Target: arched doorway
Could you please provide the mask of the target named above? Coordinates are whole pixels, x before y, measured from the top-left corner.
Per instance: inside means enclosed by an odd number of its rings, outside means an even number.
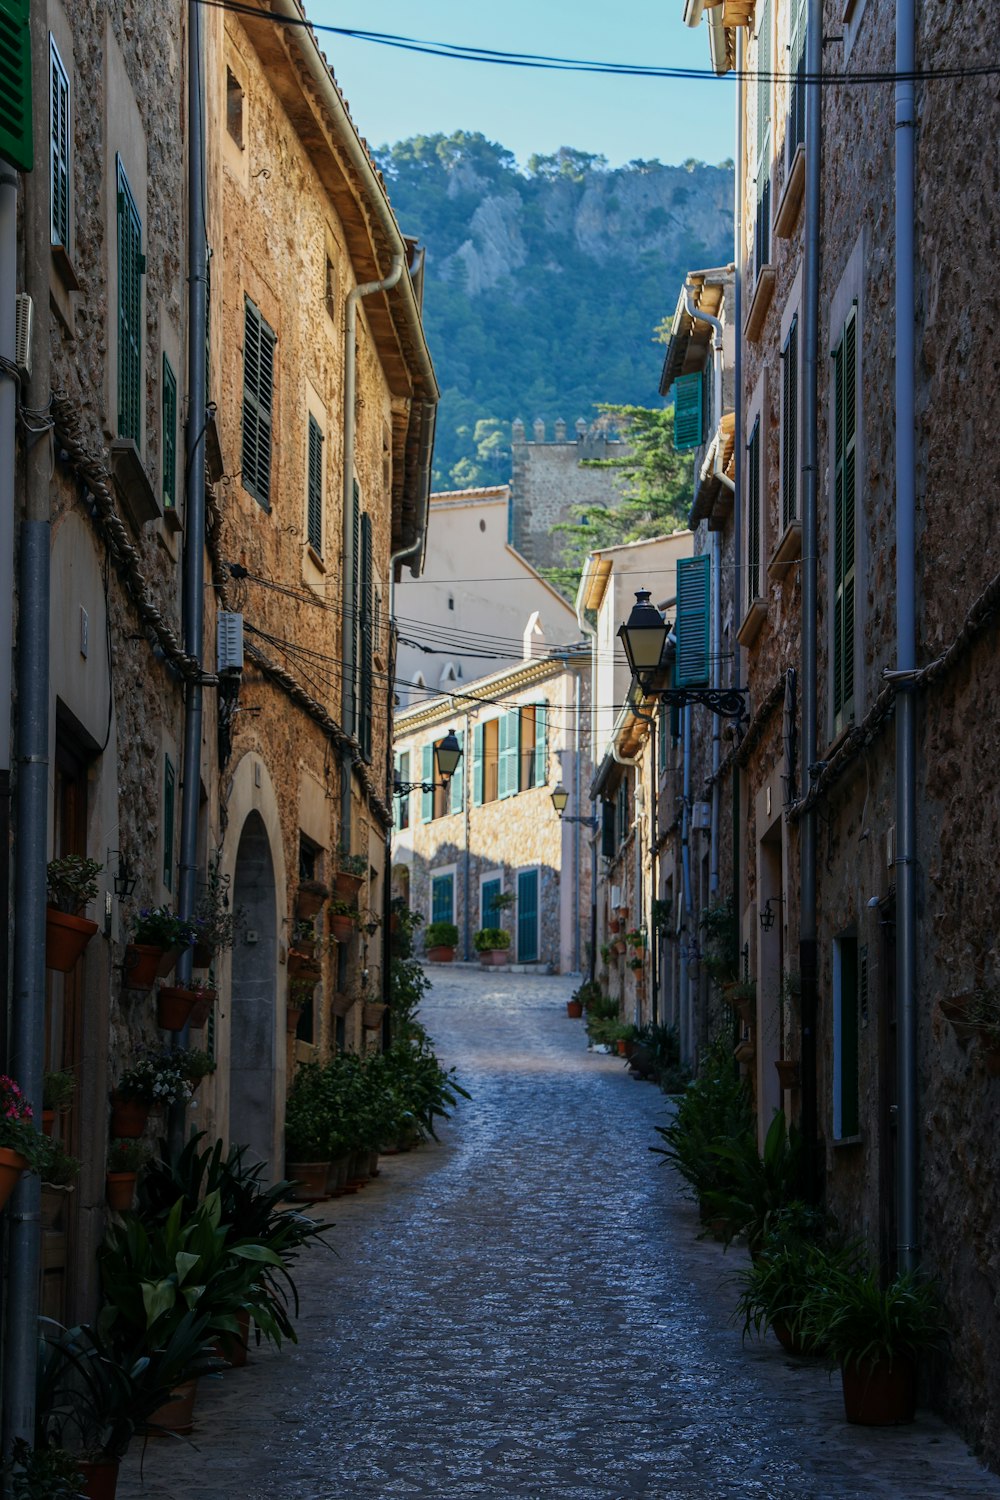
[[[230,1089],[229,1138],[232,1143],[248,1145],[250,1159],[270,1161],[274,1178],[280,1177],[283,1163],[274,1160],[277,1139],[275,1017],[276,1013],[277,927],[275,873],[266,826],[259,812],[251,811],[245,821],[238,846],[233,883],[234,904],[244,914],[245,926],[232,954],[232,985],[230,1009]]]

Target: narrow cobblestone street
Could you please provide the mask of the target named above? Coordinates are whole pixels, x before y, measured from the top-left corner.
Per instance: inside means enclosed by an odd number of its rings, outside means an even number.
[[[587,1053],[582,1024],[564,1019],[571,980],[437,969],[423,1016],[442,1056],[473,1094],[435,1147],[383,1159],[381,1176],[359,1195],[327,1206],[335,1255],[315,1252],[302,1264],[299,1346],[253,1353],[247,1370],[202,1383],[192,1443],[155,1441],[129,1455],[119,1488],[120,1500],[389,1500],[501,1500],[514,1496],[576,1500],[640,1496],[669,1500],[709,1500],[713,1497],[904,1497],[909,1500],[1000,1496],[1000,1480],[982,1469],[958,1437],[925,1412],[910,1429],[866,1430],[844,1424],[839,1383],[819,1362],[787,1357],[774,1340],[744,1345],[728,1320],[736,1295],[730,1280],[742,1254],[697,1239],[696,1213],[673,1177],[647,1149],[668,1106],[657,1090],[631,1081],[619,1059]]]

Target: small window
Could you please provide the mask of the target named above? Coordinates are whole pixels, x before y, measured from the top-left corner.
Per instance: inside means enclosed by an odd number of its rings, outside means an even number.
[[[454,922],[454,873],[448,873],[431,877],[431,922]]]
[[[62,245],[68,252],[70,248],[70,194],[71,164],[70,83],[54,40],[50,34],[50,82],[51,242],[55,245]]]
[[[747,480],[747,587],[746,606],[748,610],[761,596],[761,519],[762,497],[761,474],[761,440],[760,421],[759,416],[754,424],[748,447]]]
[[[448,600],[448,609],[453,612],[455,607],[454,597],[449,595]]]
[[[242,485],[266,510],[270,508],[272,424],[275,335],[251,299],[245,298],[242,460]]]
[[[164,887],[169,891],[173,889],[175,799],[175,771],[171,758],[167,756],[164,763],[163,830],[163,862],[162,879]]]
[[[337,310],[337,268],[328,251],[325,256],[324,297],[327,314],[331,319],[335,319]]]
[[[308,419],[307,492],[307,538],[309,545],[316,554],[321,557],[323,548],[323,450],[324,436],[316,419],[310,414]]]
[[[142,370],[142,278],[145,271],[145,259],[141,247],[141,220],[120,157],[117,162],[118,384],[118,437],[134,440],[141,448]]]
[[[792,320],[781,356],[782,366],[781,498],[782,502],[782,530],[786,529],[797,517],[798,451],[798,319],[796,314]]]
[[[177,387],[176,378],[168,358],[164,354],[162,362],[162,494],[164,510],[176,508],[177,403]]]
[[[226,74],[226,113],[228,133],[238,147],[242,150],[244,146],[244,90],[232,70],[227,67]]]
[[[855,936],[843,936],[834,941],[833,989],[833,1138],[839,1140],[857,1137],[860,1131],[859,1088],[859,1037],[858,944]]]

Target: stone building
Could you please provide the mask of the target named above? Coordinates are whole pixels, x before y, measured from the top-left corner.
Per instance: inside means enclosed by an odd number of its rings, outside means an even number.
[[[979,916],[995,906],[994,794],[977,769],[996,759],[993,672],[1000,577],[989,488],[995,385],[981,380],[982,338],[998,317],[991,269],[997,210],[996,181],[979,182],[950,120],[969,117],[988,139],[1000,105],[978,78],[939,76],[989,42],[985,12],[959,32],[945,13],[917,6],[913,41],[927,80],[917,88],[913,131],[904,88],[898,122],[892,76],[897,10],[868,4],[821,7],[824,73],[873,76],[869,89],[820,89],[815,178],[817,311],[807,302],[810,203],[806,114],[807,7],[780,0],[706,11],[715,69],[743,66],[737,293],[742,377],[737,395],[739,606],[736,616],[751,718],[738,761],[737,913],[757,984],[756,1073],[761,1129],[781,1101],[803,1125],[825,1199],[847,1230],[860,1234],[885,1272],[917,1262],[939,1279],[952,1338],[932,1395],[992,1463],[999,1464],[1000,1369],[990,1354],[1000,1336],[1000,1283],[995,1250],[1000,1201],[981,1127],[993,1086],[985,1046],[959,1038],[939,1004],[974,991],[992,1007],[1000,989],[992,927]],[[781,1054],[800,1063],[799,1087],[779,1094],[772,1063]],[[913,196],[901,143],[917,134]],[[801,990],[801,1003],[783,1004],[783,975]],[[816,414],[810,404],[810,342],[816,351]],[[815,548],[804,546],[815,493]],[[815,720],[802,712],[815,681]],[[815,942],[806,895],[815,887]],[[815,578],[815,611],[802,597]],[[814,1001],[816,1056],[808,1049]]]
[[[452,683],[463,685],[525,654],[540,656],[573,642],[579,636],[572,607],[508,541],[509,485],[432,494],[423,569],[419,578],[403,578],[396,589],[394,615],[400,627],[396,663],[397,700],[402,704],[417,702]]]
[[[395,769],[402,784],[423,783],[397,798],[393,854],[393,885],[426,920],[454,921],[459,931],[458,958],[475,961],[473,937],[482,927],[506,927],[511,934],[510,961],[564,973],[587,967],[591,934],[591,858],[582,823],[561,822],[551,803],[551,791],[561,780],[578,808],[591,771],[588,725],[590,652],[578,651],[519,662],[464,686],[462,691],[407,708],[396,716]],[[437,785],[434,748],[453,727],[464,753],[449,786]],[[504,912],[493,904],[498,895],[514,896],[514,905]]]
[[[400,233],[382,183],[311,32],[200,8],[207,239],[211,248],[208,339],[189,341],[191,121],[188,114],[190,8],[172,3],[141,19],[118,3],[92,11],[43,0],[31,6],[31,35],[10,33],[32,75],[34,102],[20,99],[25,141],[12,140],[5,113],[0,151],[20,172],[0,171],[0,488],[17,540],[14,725],[2,740],[11,924],[4,929],[5,1063],[38,1106],[42,1070],[71,1070],[75,1097],[58,1125],[64,1145],[83,1162],[78,1186],[41,1239],[41,1310],[68,1325],[93,1315],[97,1303],[96,1248],[104,1229],[109,1092],[144,1049],[168,1047],[151,993],[130,984],[125,954],[141,908],[181,905],[185,879],[200,897],[216,876],[243,917],[235,949],[214,958],[219,1003],[199,1042],[219,1064],[179,1125],[247,1144],[282,1171],[285,1082],[297,1059],[375,1044],[357,1001],[383,992],[382,928],[391,820],[391,577],[421,567],[437,389],[420,319],[418,247]],[[324,942],[324,975],[294,1034],[286,1028],[286,955],[300,879],[330,883],[343,848],[363,866],[358,933],[348,946]],[[82,958],[66,973],[45,969],[45,862],[72,853],[102,865],[88,913],[99,925]],[[24,1281],[36,1250],[38,1177],[24,1178],[7,1317],[35,1316]],[[188,500],[205,457],[208,520],[203,539]],[[208,411],[193,411],[189,370],[201,371],[204,347]],[[185,739],[202,699],[201,745],[192,733],[195,785],[185,773]],[[189,618],[205,594],[204,648],[194,640]],[[204,563],[205,587],[192,585],[191,558]],[[185,844],[185,812],[193,810],[196,841]],[[15,291],[21,342],[13,344]]]
[[[621,497],[609,470],[585,467],[586,462],[620,457],[627,449],[614,427],[604,419],[589,426],[583,418],[578,418],[571,436],[564,421],[556,420],[552,438],[548,437],[545,420],[539,417],[533,422],[530,437],[521,419],[512,422],[512,468],[508,540],[536,569],[559,565],[563,555],[560,533],[552,529],[559,523],[577,521],[574,508],[581,505],[613,509]]]

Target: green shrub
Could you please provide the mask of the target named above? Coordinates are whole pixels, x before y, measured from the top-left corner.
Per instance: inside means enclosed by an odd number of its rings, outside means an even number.
[[[717,1180],[702,1193],[702,1202],[708,1217],[725,1223],[724,1237],[727,1244],[739,1233],[745,1233],[752,1251],[761,1247],[773,1218],[802,1196],[804,1159],[800,1134],[794,1126],[787,1128],[784,1112],[777,1111],[765,1137],[763,1155],[758,1152],[755,1133],[745,1132],[731,1140],[721,1137],[709,1143],[709,1151],[718,1171]]]
[[[891,1365],[896,1358],[914,1359],[923,1351],[941,1347],[946,1332],[939,1299],[934,1286],[917,1272],[901,1271],[887,1287],[882,1285],[878,1270],[827,1254],[814,1276],[801,1311],[800,1324],[804,1338],[811,1347],[823,1350],[835,1363],[848,1366],[884,1361]]]
[[[679,1098],[675,1116],[668,1125],[654,1127],[666,1144],[649,1148],[671,1162],[686,1180],[703,1207],[709,1194],[731,1183],[731,1170],[712,1148],[720,1142],[748,1142],[754,1145],[753,1118],[749,1094],[734,1065],[729,1041],[721,1036],[707,1052],[698,1076]]]
[[[440,921],[429,923],[425,929],[424,938],[425,948],[440,946],[451,948],[457,947],[459,934],[457,926],[451,922]]]
[[[504,929],[496,928],[483,928],[475,933],[473,939],[473,946],[476,952],[488,952],[508,949],[511,941],[511,934]],[[457,928],[456,930],[456,943],[457,941]]]

